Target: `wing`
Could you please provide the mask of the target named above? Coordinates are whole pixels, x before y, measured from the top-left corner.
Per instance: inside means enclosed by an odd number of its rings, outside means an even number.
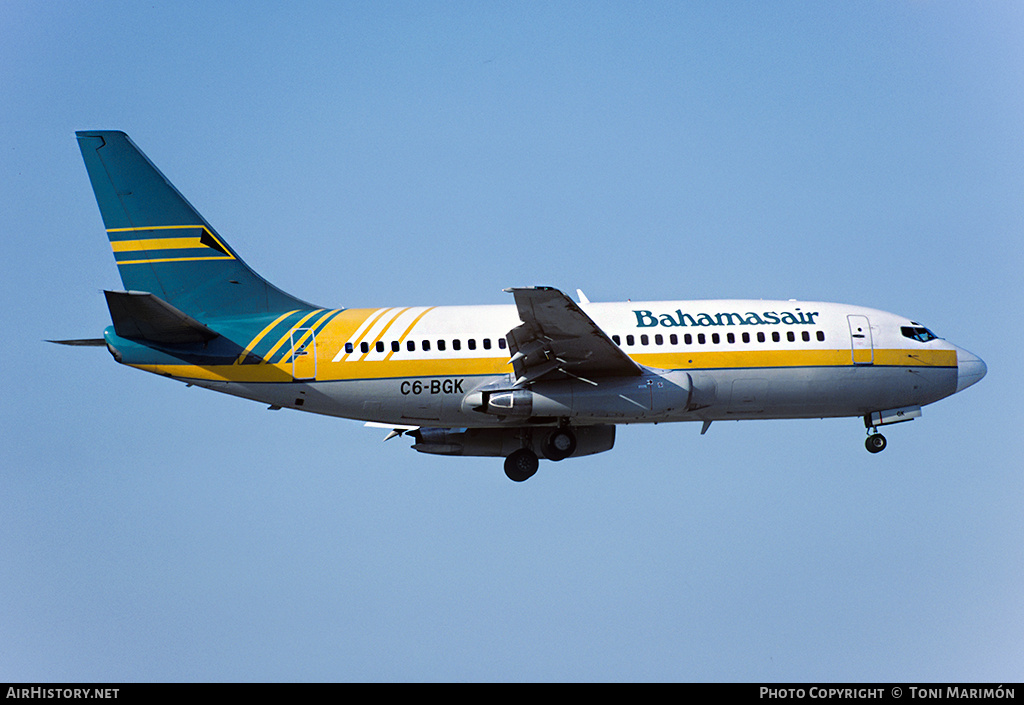
[[[505,337],[513,354],[511,360],[516,377],[516,386],[533,382],[543,377],[563,374],[593,383],[594,378],[617,376],[640,376],[644,370],[620,349],[589,316],[561,291],[549,287],[507,288],[514,296],[522,324],[513,329]]]

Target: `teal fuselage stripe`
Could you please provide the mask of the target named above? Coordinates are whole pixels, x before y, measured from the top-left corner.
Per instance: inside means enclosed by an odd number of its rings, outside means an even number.
[[[320,333],[324,326],[340,312],[340,310],[328,310],[301,325],[303,329],[312,329],[314,337]],[[291,342],[287,341],[277,352],[269,362],[273,363],[288,362],[292,360],[292,354]],[[301,313],[305,315],[310,312],[306,311]]]

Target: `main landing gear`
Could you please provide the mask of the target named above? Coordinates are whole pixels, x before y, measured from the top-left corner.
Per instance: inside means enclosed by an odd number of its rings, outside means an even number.
[[[577,440],[575,435],[569,427],[561,427],[554,430],[544,438],[540,449],[545,458],[554,461],[560,461],[572,455],[577,450]],[[506,475],[515,482],[521,482],[527,480],[535,474],[539,466],[539,457],[531,448],[523,447],[513,452],[505,459],[504,468]]]
[[[577,445],[576,438],[572,431],[567,428],[559,428],[548,435],[543,444],[543,452],[546,457],[553,461],[560,461],[570,456],[575,452]]]
[[[513,481],[518,482],[522,482],[530,478],[536,473],[539,466],[539,458],[533,451],[527,448],[520,448],[512,453],[505,459],[504,466],[505,474]]]

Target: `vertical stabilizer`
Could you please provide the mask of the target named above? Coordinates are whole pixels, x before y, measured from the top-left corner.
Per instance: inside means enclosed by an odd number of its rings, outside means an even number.
[[[152,293],[186,314],[199,318],[295,310],[315,307],[289,295],[267,282],[246,265],[233,250],[135,145],[125,133],[117,131],[83,131],[76,134],[125,290]]]

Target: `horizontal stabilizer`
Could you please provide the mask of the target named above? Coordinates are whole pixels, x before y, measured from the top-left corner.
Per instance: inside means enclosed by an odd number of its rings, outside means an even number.
[[[385,442],[392,438],[401,436],[407,432],[418,430],[420,426],[413,426],[397,424],[386,424],[375,422],[366,422],[364,426],[369,427],[386,429],[390,429],[389,433],[384,439]]]
[[[102,347],[106,345],[105,339],[99,338],[101,339],[81,339],[59,340],[46,340],[46,342],[69,346],[89,346]]]
[[[184,344],[205,343],[220,335],[204,325],[153,294],[146,292],[122,292],[104,291],[116,334],[120,337],[145,341],[160,344]]]

